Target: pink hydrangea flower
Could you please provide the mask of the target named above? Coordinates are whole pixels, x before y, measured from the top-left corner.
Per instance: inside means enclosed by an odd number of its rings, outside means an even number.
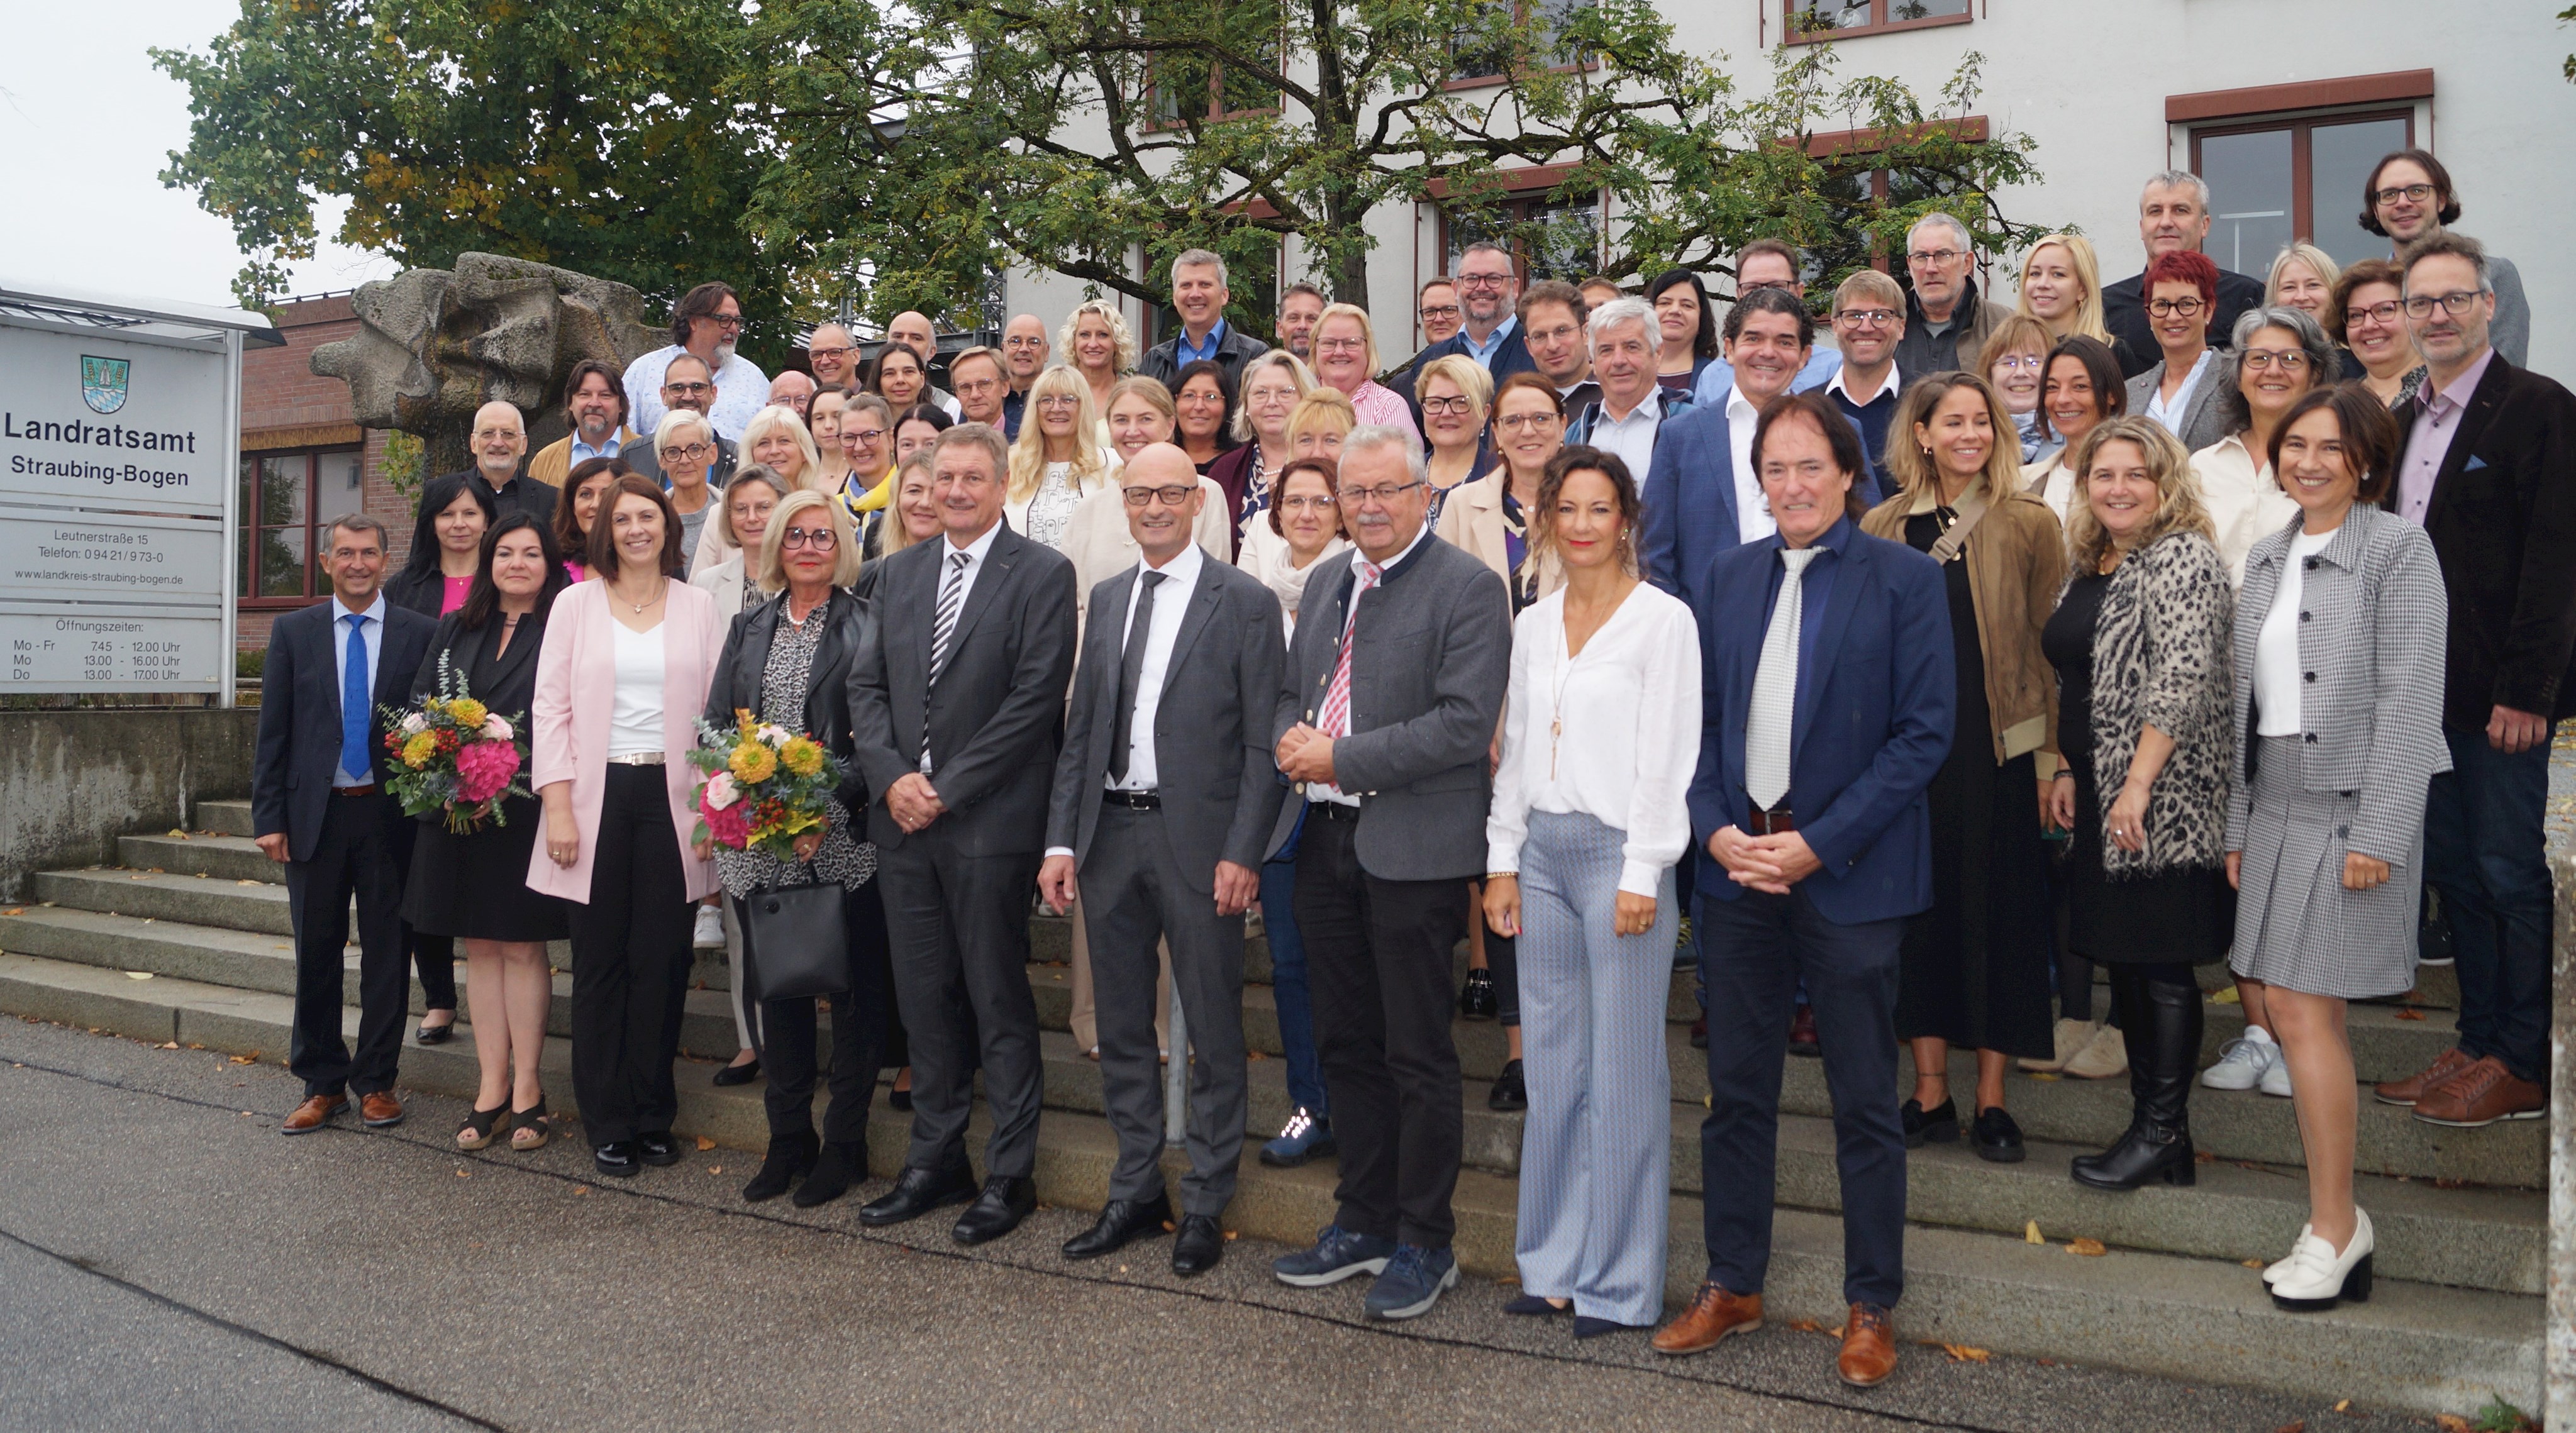
[[[520,756],[514,745],[506,742],[482,741],[466,745],[458,751],[456,758],[460,798],[469,802],[481,802],[491,799],[507,787],[520,770]]]
[[[750,836],[746,810],[739,802],[720,810],[707,809],[702,802],[701,814],[713,839],[730,848],[739,850],[747,848]]]

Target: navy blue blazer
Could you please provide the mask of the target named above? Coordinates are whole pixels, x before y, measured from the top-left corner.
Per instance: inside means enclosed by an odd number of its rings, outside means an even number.
[[[1908,916],[1929,908],[1932,898],[1926,790],[1950,751],[1955,717],[1955,662],[1946,594],[1938,565],[1910,547],[1861,534],[1854,526],[1834,574],[1826,606],[1805,619],[1819,623],[1795,694],[1789,807],[1822,868],[1799,884],[1826,920],[1845,925]],[[1781,542],[1776,535],[1720,553],[1708,566],[1703,592],[1691,599],[1703,651],[1703,730],[1699,763],[1688,796],[1695,841],[1703,852],[1717,829],[1742,825],[1749,808],[1745,770],[1746,727]],[[1701,895],[1736,900],[1744,891],[1714,859],[1697,862]]]
[[[1697,606],[1711,560],[1741,543],[1726,405],[1723,394],[1715,405],[1699,405],[1667,419],[1659,429],[1654,454],[1640,494],[1643,510],[1640,558],[1646,578],[1659,588]],[[1870,508],[1885,500],[1873,473],[1861,474],[1862,504]]]
[[[313,859],[341,749],[341,699],[332,604],[327,601],[280,616],[272,625],[262,676],[252,795],[254,835],[287,833],[291,860]],[[382,709],[407,707],[415,676],[428,653],[440,622],[386,601],[380,650],[375,656],[368,742],[380,781],[384,773]]]
[[[1417,427],[1420,421],[1419,402],[1414,390],[1423,367],[1431,361],[1452,354],[1465,355],[1468,351],[1464,328],[1458,334],[1422,349],[1403,372],[1383,380],[1383,385],[1400,394],[1414,407]],[[1516,321],[1514,326],[1497,347],[1488,370],[1495,386],[1514,373],[1536,371],[1535,361],[1528,352],[1522,327]]]

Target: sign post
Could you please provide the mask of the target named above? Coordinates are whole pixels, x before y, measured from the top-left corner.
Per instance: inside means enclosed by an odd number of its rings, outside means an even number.
[[[234,704],[238,571],[240,385],[244,342],[281,342],[265,316],[241,310],[128,300],[0,283],[0,693],[195,692]]]

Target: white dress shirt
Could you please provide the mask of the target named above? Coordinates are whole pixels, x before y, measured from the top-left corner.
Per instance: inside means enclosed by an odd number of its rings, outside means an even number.
[[[1336,785],[1322,782],[1308,782],[1305,787],[1305,796],[1311,801],[1325,801],[1355,807],[1361,804],[1357,795],[1346,793]],[[1433,540],[1432,526],[1426,522],[1413,541],[1401,552],[1380,566],[1380,585],[1371,593],[1383,593],[1383,574],[1406,561],[1424,542]],[[1371,561],[1364,551],[1355,546],[1349,550],[1349,564],[1355,584]],[[1349,640],[1352,636],[1357,598],[1344,609],[1344,640]],[[1315,710],[1308,715],[1309,722],[1320,722],[1322,697],[1319,692]]]
[[[1726,410],[1730,441],[1732,477],[1736,499],[1738,543],[1752,543],[1777,532],[1750,455],[1760,412],[1741,391],[1740,386],[1730,386],[1727,393]]]
[[[1664,416],[1664,391],[1659,384],[1623,419],[1613,419],[1606,396],[1587,438],[1590,446],[1618,455],[1633,475],[1643,475],[1649,471],[1659,428]]]
[[[2152,392],[2145,415],[2165,427],[2169,432],[2179,435],[2197,386],[2205,377],[2217,353],[2215,348],[2206,348],[2168,401],[2164,396],[2160,382]]]
[[[1158,788],[1154,724],[1178,631],[1207,557],[1194,541],[1158,570],[1140,561],[1124,615],[1125,643],[1142,639],[1146,644],[1139,674],[1137,697],[1131,719],[1126,777],[1104,776],[1104,791],[1154,792]],[[1139,635],[1134,629],[1134,616],[1147,571],[1160,571],[1164,580],[1155,587],[1147,631]],[[1046,856],[1074,855],[1070,847],[1048,847]],[[1107,678],[1114,683],[1119,679],[1114,673]]]
[[[1568,657],[1562,588],[1535,602],[1516,618],[1502,749],[1488,819],[1489,873],[1519,872],[1529,811],[1589,815],[1625,835],[1619,891],[1654,898],[1663,873],[1689,848],[1691,833],[1686,794],[1698,760],[1701,726],[1698,636],[1692,612],[1680,599],[1640,582],[1578,654]]]
[[[737,353],[728,357],[713,377],[717,392],[707,416],[719,434],[729,440],[739,440],[746,423],[767,404],[770,379],[754,364]],[[648,438],[655,433],[667,410],[659,395],[669,363],[688,351],[681,345],[667,345],[637,359],[626,368],[623,378],[630,409],[629,427]]]
[[[346,692],[349,628],[345,619],[353,615],[360,616],[367,667],[364,677],[366,690],[372,694],[376,689],[375,677],[381,657],[385,630],[386,600],[380,589],[369,608],[362,613],[353,612],[335,594],[331,601],[332,617],[332,645],[335,661],[335,692]],[[376,779],[372,771],[353,773],[335,768],[332,784],[336,787],[368,785]]]

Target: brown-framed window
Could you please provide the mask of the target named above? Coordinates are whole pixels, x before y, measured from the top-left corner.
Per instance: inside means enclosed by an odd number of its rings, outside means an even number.
[[[2360,193],[2369,171],[2385,153],[2412,145],[2414,112],[2411,107],[2299,117],[2246,119],[2194,128],[2191,133],[2191,166],[2211,187],[2212,227],[2203,249],[2223,268],[2260,278],[2283,247],[2300,238],[2314,243],[2342,264],[2387,254],[2389,240],[2359,227]]]
[[[1551,68],[1572,69],[1580,62],[1561,42],[1574,11],[1588,6],[1591,0],[1513,0],[1512,28],[1516,31],[1533,30],[1534,49]],[[1462,30],[1452,42],[1453,70],[1448,88],[1460,88],[1493,83],[1506,78],[1511,68],[1512,45],[1493,36]]]
[[[1785,41],[1791,43],[1812,42],[1892,31],[1971,22],[1973,0],[1784,0]]]
[[[1156,54],[1149,67],[1148,128],[1178,128],[1191,121],[1219,120],[1278,110],[1281,96],[1258,77],[1231,72],[1225,64],[1194,53],[1175,51]],[[1149,33],[1167,24],[1176,37],[1211,38],[1235,50],[1255,49],[1267,53],[1275,70],[1284,60],[1283,23],[1278,0],[1228,0],[1210,11],[1165,9],[1177,0],[1154,0],[1145,7],[1144,24]],[[1175,17],[1159,25],[1161,15]]]
[[[329,593],[331,583],[315,560],[318,533],[337,517],[363,509],[366,486],[362,447],[332,447],[243,454],[240,467],[239,538],[237,549],[237,590],[244,608],[287,608],[305,605]]]
[[[1873,165],[1885,148],[1881,133],[1875,129],[1813,133],[1806,139],[1809,153],[1828,167],[1821,193],[1828,204],[1830,224],[1827,237],[1806,246],[1807,266],[1803,277],[1811,286],[1829,275],[1867,266],[1888,273],[1910,292],[1910,271],[1901,254],[1891,252],[1860,226],[1886,209],[1949,196],[1957,186],[1939,174]],[[1983,143],[1991,133],[1988,119],[1981,114],[1937,122],[1968,143]],[[1978,255],[1979,289],[1985,290],[1989,255]]]
[[[1441,210],[1442,272],[1455,273],[1466,246],[1483,239],[1501,243],[1512,252],[1521,285],[1552,278],[1576,283],[1599,272],[1602,207],[1597,196],[1552,200],[1542,191],[1498,202],[1483,216]]]

